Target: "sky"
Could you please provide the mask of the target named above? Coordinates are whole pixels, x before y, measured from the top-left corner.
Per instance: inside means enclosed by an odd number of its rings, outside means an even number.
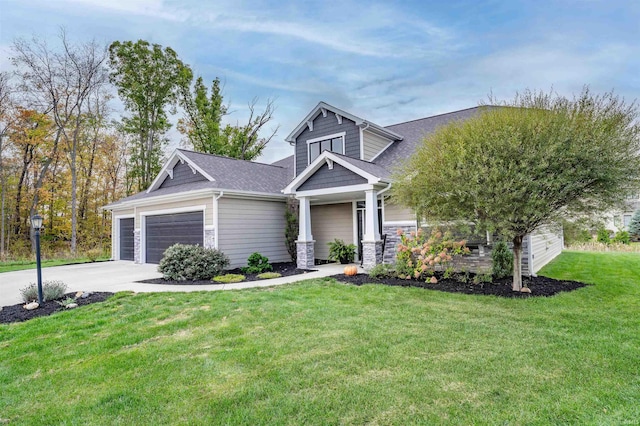
[[[93,39],[105,43],[140,39],[170,47],[207,82],[219,76],[225,85],[224,93],[233,113],[225,119],[232,123],[246,121],[248,102],[257,97],[259,106],[274,98],[277,109],[267,129],[279,129],[259,161],[272,162],[293,153],[285,138],[320,100],[382,126],[471,107],[487,101],[489,93],[501,100],[508,100],[524,89],[554,91],[563,96],[577,95],[586,84],[597,94],[612,90],[629,101],[640,98],[640,2],[634,0],[498,1],[376,1],[354,0],[293,1],[197,0],[0,0],[0,71],[11,70],[11,46],[15,39],[45,38],[54,46],[61,26],[73,41],[84,42]],[[175,147],[181,135],[174,130],[169,133]],[[121,105],[115,105],[118,114],[123,113]]]

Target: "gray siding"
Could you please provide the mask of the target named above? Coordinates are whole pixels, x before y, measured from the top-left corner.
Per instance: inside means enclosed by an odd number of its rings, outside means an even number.
[[[353,121],[343,118],[342,124],[339,124],[334,113],[328,111],[326,118],[321,113],[313,120],[313,131],[309,131],[307,126],[304,130],[296,139],[296,176],[300,174],[308,165],[307,140],[313,139],[327,135],[343,132],[346,132],[345,139],[345,155],[355,158],[360,159],[360,134],[359,129]]]
[[[531,240],[532,260],[533,266],[532,273],[536,274],[541,268],[552,260],[562,252],[563,246],[563,238],[562,229],[555,229],[547,227],[534,231],[531,235]]]
[[[363,149],[364,153],[363,160],[370,161],[383,150],[387,147],[391,140],[364,130],[363,135]]]
[[[185,163],[178,162],[173,169],[173,180],[168,175],[162,183],[159,188],[164,188],[171,187],[184,184],[208,180],[198,172],[194,174],[190,167]]]
[[[285,227],[285,210],[286,206],[284,202],[229,198],[223,196],[218,202],[218,215],[219,229],[218,246],[230,259],[230,268],[246,266],[247,258],[254,252],[258,252],[269,258],[269,262],[285,262],[291,260],[286,248],[284,235]]]
[[[353,229],[353,207],[351,203],[311,206],[312,235],[315,241],[314,250],[314,255],[316,259],[328,260],[329,251],[328,243],[336,239],[342,239],[346,244],[350,244],[354,242]]]
[[[296,190],[300,191],[327,188],[363,184],[367,183],[367,180],[361,176],[356,174],[342,166],[338,164],[334,163],[333,170],[329,169],[327,164],[325,164],[319,169]]]

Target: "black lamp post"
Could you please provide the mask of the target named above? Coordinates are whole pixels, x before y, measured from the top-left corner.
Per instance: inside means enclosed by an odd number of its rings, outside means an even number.
[[[38,296],[38,302],[41,306],[43,303],[42,277],[41,270],[41,264],[40,241],[40,230],[42,226],[43,219],[40,215],[36,214],[31,219],[31,225],[35,232],[36,246],[36,254],[37,274]]]

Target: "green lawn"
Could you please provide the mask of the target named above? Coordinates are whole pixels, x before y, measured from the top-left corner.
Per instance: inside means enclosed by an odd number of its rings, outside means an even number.
[[[0,262],[0,273],[14,271],[30,269],[36,269],[36,264],[35,260],[22,260],[20,261],[16,261]],[[88,263],[92,261],[86,257],[79,257],[81,258],[63,259],[50,259],[41,261],[41,267],[47,267],[75,264]],[[107,256],[102,256],[97,259],[100,260],[106,260],[110,258]]]
[[[228,292],[173,294],[120,294],[108,302],[18,324],[0,326],[0,420],[15,424],[364,424],[638,424],[640,409],[640,255],[631,253],[589,253],[565,252],[544,270],[544,275],[581,280],[595,285],[546,299],[511,300],[479,296],[457,295],[412,288],[342,285],[330,279],[309,281],[284,287]]]

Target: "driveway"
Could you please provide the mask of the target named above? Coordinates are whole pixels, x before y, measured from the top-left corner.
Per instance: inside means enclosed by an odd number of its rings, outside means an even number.
[[[147,284],[136,282],[141,280],[162,277],[157,271],[157,265],[149,264],[135,264],[130,261],[109,261],[93,263],[42,268],[42,280],[60,280],[67,284],[68,292],[83,291],[99,291],[114,292],[123,291],[146,292],[184,292],[208,290],[227,290],[280,285],[305,279],[318,278],[341,273],[344,266],[332,264],[317,266],[318,271],[299,275],[252,282],[218,285],[175,285]],[[37,281],[36,269],[11,272],[0,273],[0,306],[9,306],[22,302],[19,290]]]

